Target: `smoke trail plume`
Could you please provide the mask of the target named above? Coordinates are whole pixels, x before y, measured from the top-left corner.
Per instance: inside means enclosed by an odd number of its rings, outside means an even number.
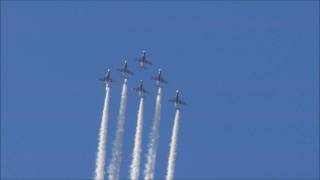
[[[160,116],[161,106],[161,87],[159,87],[158,90],[158,92],[156,100],[156,108],[154,118],[150,140],[148,147],[147,161],[146,164],[144,173],[145,175],[144,179],[146,180],[150,180],[154,178],[154,169],[156,157],[157,148],[159,135]]]
[[[176,157],[177,139],[179,127],[179,119],[180,113],[179,109],[177,109],[175,115],[174,123],[171,140],[169,156],[168,163],[167,171],[166,180],[171,180],[173,179],[175,166]]]
[[[108,118],[109,106],[110,92],[110,88],[108,84],[107,83],[106,89],[106,93],[103,110],[102,114],[102,118],[101,123],[99,134],[99,140],[97,156],[96,161],[95,178],[93,179],[98,180],[102,180],[104,179],[104,175],[105,157],[106,152],[105,151],[107,135]]]
[[[141,148],[142,131],[143,127],[143,119],[144,103],[144,99],[142,96],[140,99],[138,114],[137,117],[137,123],[135,136],[135,140],[133,152],[132,156],[133,156],[132,162],[130,168],[130,179],[133,180],[138,180],[139,178],[140,166]]]
[[[120,107],[118,119],[117,129],[112,151],[112,158],[111,163],[108,169],[108,174],[109,180],[117,180],[119,179],[119,175],[121,160],[122,148],[124,131],[125,117],[126,106],[127,96],[127,79],[124,79],[122,90],[120,103]]]

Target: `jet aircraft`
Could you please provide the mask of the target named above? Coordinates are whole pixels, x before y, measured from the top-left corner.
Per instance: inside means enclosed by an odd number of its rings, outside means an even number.
[[[170,99],[169,98],[169,102],[175,103],[174,104],[174,105],[176,109],[180,109],[181,107],[181,105],[186,105],[186,103],[185,102],[181,100],[180,95],[180,94],[179,90],[176,90],[176,94],[175,97],[174,97]]]
[[[110,69],[107,69],[107,72],[105,76],[101,78],[99,78],[100,81],[104,81],[106,84],[110,85],[112,83],[117,82],[115,81],[111,78],[111,74]]]
[[[153,76],[152,79],[156,81],[156,84],[159,88],[163,82],[163,84],[168,84],[168,81],[164,80],[162,76],[162,71],[163,70],[159,69],[158,74],[157,76]]]
[[[146,65],[152,65],[152,61],[151,63],[147,57],[145,49],[144,51],[143,49],[141,57],[137,58],[136,61],[138,61],[140,69],[141,68],[146,68],[145,64]]]
[[[149,92],[148,91],[144,89],[143,82],[141,79],[140,82],[138,86],[139,87],[133,88],[136,92],[138,92],[139,97],[143,97],[145,94],[149,94]]]
[[[124,68],[117,69],[118,71],[122,73],[122,75],[126,78],[128,78],[129,75],[133,75],[134,73],[129,70],[128,67],[127,61],[125,61],[125,63],[123,67]]]

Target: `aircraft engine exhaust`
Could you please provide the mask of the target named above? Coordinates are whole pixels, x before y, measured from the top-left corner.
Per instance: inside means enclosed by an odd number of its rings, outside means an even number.
[[[108,174],[109,180],[118,180],[119,178],[122,151],[123,139],[124,131],[125,119],[125,115],[127,99],[127,79],[125,78],[123,83],[121,96],[119,113],[118,117],[118,121],[115,138],[112,151],[112,157],[110,165],[108,169]]]
[[[140,96],[140,100],[138,112],[137,117],[137,123],[135,135],[134,147],[132,157],[133,158],[131,163],[130,170],[130,179],[133,180],[138,180],[139,178],[140,167],[141,151],[142,132],[143,126],[143,118],[144,104],[144,100],[143,96]]]
[[[152,180],[154,177],[154,170],[156,158],[157,149],[159,136],[160,115],[161,107],[161,94],[162,89],[161,86],[158,86],[158,91],[156,99],[156,106],[153,124],[151,133],[150,137],[150,141],[148,147],[147,161],[145,166],[145,170],[144,172],[145,176],[144,179],[147,180]]]
[[[176,110],[174,121],[174,125],[173,127],[171,141],[169,154],[168,163],[167,171],[166,180],[172,180],[174,176],[174,172],[176,159],[176,154],[178,135],[179,127],[180,111],[181,110],[177,109]]]
[[[108,83],[106,86],[106,92],[103,110],[102,114],[102,118],[100,127],[99,136],[99,140],[97,156],[96,161],[95,178],[93,179],[98,180],[103,180],[104,178],[105,170],[104,172],[105,165],[106,143],[107,135],[108,117],[109,107],[110,91],[110,87]]]

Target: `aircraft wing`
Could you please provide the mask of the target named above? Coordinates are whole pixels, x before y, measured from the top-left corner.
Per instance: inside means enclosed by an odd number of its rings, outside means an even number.
[[[131,75],[135,74],[134,73],[128,70],[125,72]]]
[[[116,81],[110,78],[110,79],[105,78],[107,77],[103,77],[98,79],[100,81],[104,81],[104,82],[108,81],[113,83],[117,82]]]
[[[186,105],[188,104],[186,103],[185,102],[180,100],[179,103],[179,104]]]
[[[168,84],[168,81],[167,81],[163,79],[159,80],[163,83]]]
[[[152,62],[148,61],[150,60],[145,60],[145,64],[153,65]]]
[[[143,89],[143,93],[148,94],[149,94],[149,92]]]

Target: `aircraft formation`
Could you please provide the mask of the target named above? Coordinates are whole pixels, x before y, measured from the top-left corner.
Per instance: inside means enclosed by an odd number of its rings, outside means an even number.
[[[118,180],[121,164],[122,149],[125,126],[125,115],[127,100],[127,80],[133,76],[134,76],[134,72],[128,67],[128,61],[124,61],[124,65],[120,68],[116,69],[124,79],[122,87],[118,119],[114,142],[112,148],[111,161],[108,170],[108,178],[111,180]],[[155,81],[157,88],[154,117],[150,134],[145,166],[144,173],[144,180],[149,180],[153,179],[157,152],[157,146],[159,137],[161,106],[162,88],[169,83],[164,77],[161,69],[158,69],[158,73],[151,77],[151,80]],[[104,169],[106,152],[105,152],[108,118],[110,93],[110,85],[116,82],[111,76],[111,70],[107,69],[106,75],[98,79],[106,84],[106,92],[99,135],[99,140],[96,163],[96,171],[95,180],[103,180],[105,173]],[[149,91],[144,88],[144,83],[141,79],[138,85],[132,89],[137,93],[139,100],[139,106],[137,114],[137,123],[134,141],[134,147],[132,153],[132,161],[130,167],[130,179],[133,180],[139,179],[140,167],[142,134],[143,124],[144,101],[144,97],[149,94]],[[174,169],[175,165],[178,127],[180,116],[180,110],[182,106],[187,104],[181,99],[179,90],[176,90],[176,95],[167,101],[173,103],[175,110],[175,117],[173,123],[173,127],[169,154],[166,180],[173,180]],[[143,50],[141,55],[135,59],[140,69],[145,69],[153,64],[149,59],[145,50]]]
[[[153,63],[149,60],[147,56],[147,53],[144,49],[141,56],[135,59],[136,62],[138,62],[138,66],[142,69],[146,69],[148,65],[153,65]],[[175,109],[180,109],[182,105],[186,105],[186,104],[180,97],[180,91],[176,89],[176,93],[174,97],[169,99],[168,101],[174,104]],[[158,69],[158,73],[156,75],[151,77],[152,80],[156,81],[156,85],[157,87],[161,87],[166,84],[168,84],[168,81],[163,78],[162,71],[161,69]],[[128,76],[133,76],[134,74],[128,67],[128,62],[124,60],[124,64],[122,68],[118,68],[117,71],[119,71],[124,78],[128,79],[130,77]],[[143,82],[144,81],[140,80],[139,85],[132,89],[137,92],[139,97],[143,97],[145,95],[150,93],[144,88]],[[117,82],[111,78],[111,70],[107,68],[107,72],[105,76],[101,78],[99,78],[99,80],[105,82],[109,87],[111,84]]]

